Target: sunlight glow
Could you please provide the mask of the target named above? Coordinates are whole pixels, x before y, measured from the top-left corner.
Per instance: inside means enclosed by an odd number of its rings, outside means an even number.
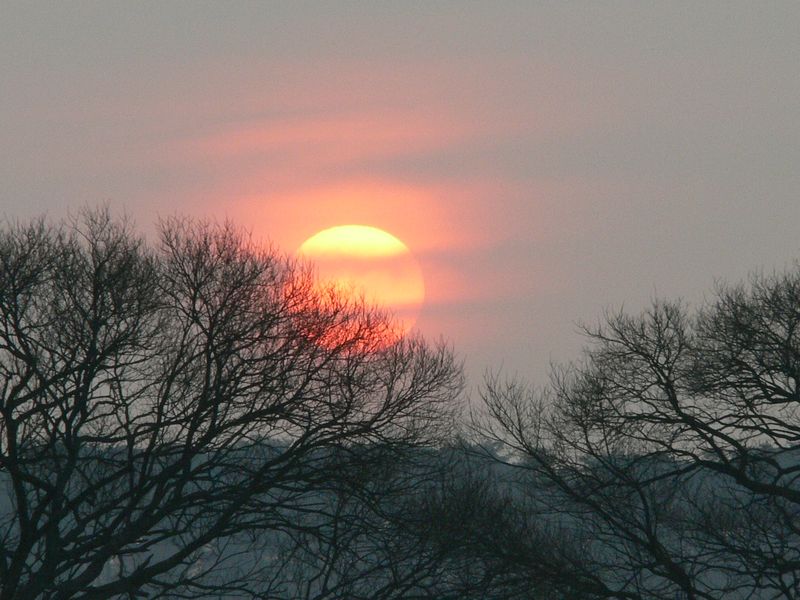
[[[408,247],[396,237],[379,228],[362,225],[342,225],[323,230],[306,240],[297,251],[299,255],[313,262],[321,285],[333,286],[343,293],[363,296],[366,301],[388,311],[404,334],[408,332],[415,323],[425,296],[424,282],[420,266]]]
[[[334,255],[345,257],[357,256],[370,257],[405,255],[410,253],[408,247],[398,239],[385,231],[374,227],[359,225],[343,225],[324,230],[316,234],[304,242],[300,249],[300,253],[310,257],[330,257]]]

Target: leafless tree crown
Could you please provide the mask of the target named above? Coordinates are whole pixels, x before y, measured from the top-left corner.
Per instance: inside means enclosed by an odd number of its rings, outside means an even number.
[[[433,443],[459,389],[461,376],[449,350],[412,337],[386,346],[387,317],[367,306],[338,296],[320,297],[308,270],[270,249],[262,249],[233,227],[171,219],[161,223],[158,244],[147,244],[126,224],[101,211],[88,211],[68,225],[32,224],[7,226],[0,233],[0,600],[160,597],[301,597],[292,559],[300,537],[329,546],[337,498],[361,498],[359,511],[369,509],[371,488],[364,483],[409,449]],[[324,592],[319,566],[311,566],[303,577]]]
[[[800,598],[800,314],[800,270],[771,276],[755,275],[746,285],[718,285],[714,299],[694,314],[682,303],[658,301],[640,316],[611,312],[600,326],[584,330],[590,342],[581,362],[555,369],[551,385],[537,391],[519,383],[490,379],[483,396],[483,409],[474,415],[473,426],[480,440],[502,450],[492,457],[505,461],[519,474],[515,484],[528,501],[518,504],[517,523],[531,526],[527,571],[530,580],[549,580],[565,597],[653,599]]]

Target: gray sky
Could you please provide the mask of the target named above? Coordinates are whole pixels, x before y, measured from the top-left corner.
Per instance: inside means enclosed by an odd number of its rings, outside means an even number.
[[[418,325],[425,335],[448,338],[465,358],[472,376],[497,367],[540,382],[551,360],[574,359],[583,342],[575,332],[575,321],[594,321],[606,307],[622,305],[635,312],[656,295],[700,301],[716,279],[738,280],[754,269],[784,269],[800,256],[800,2],[431,3],[79,2],[73,3],[3,2],[0,11],[0,213],[22,219],[44,212],[57,217],[80,207],[104,202],[133,216],[146,233],[158,216],[176,213],[233,219],[291,252],[312,233],[334,224],[359,223],[381,227],[408,243],[426,274],[427,300]]]

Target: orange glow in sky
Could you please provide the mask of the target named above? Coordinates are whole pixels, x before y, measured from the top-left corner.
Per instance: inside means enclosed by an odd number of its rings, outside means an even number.
[[[414,325],[425,297],[425,288],[421,268],[408,247],[396,237],[379,228],[362,225],[343,225],[322,230],[309,238],[299,247],[298,254],[314,264],[321,286],[333,286],[342,293],[362,296],[369,303],[389,311],[401,335],[407,333]]]

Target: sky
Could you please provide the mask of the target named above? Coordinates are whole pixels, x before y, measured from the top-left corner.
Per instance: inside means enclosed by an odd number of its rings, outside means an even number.
[[[472,386],[489,370],[543,384],[551,363],[575,360],[583,343],[577,323],[593,323],[610,307],[639,312],[655,297],[682,298],[695,306],[705,301],[716,280],[739,281],[755,270],[784,270],[800,257],[800,3],[793,2],[89,2],[6,2],[0,3],[0,216],[24,220],[43,213],[55,218],[102,203],[133,218],[143,233],[151,236],[157,218],[176,214],[233,221],[292,253],[313,233],[334,225],[361,224],[382,228],[403,241],[417,257],[425,279],[426,299],[416,326],[425,337],[447,340],[463,360]]]

